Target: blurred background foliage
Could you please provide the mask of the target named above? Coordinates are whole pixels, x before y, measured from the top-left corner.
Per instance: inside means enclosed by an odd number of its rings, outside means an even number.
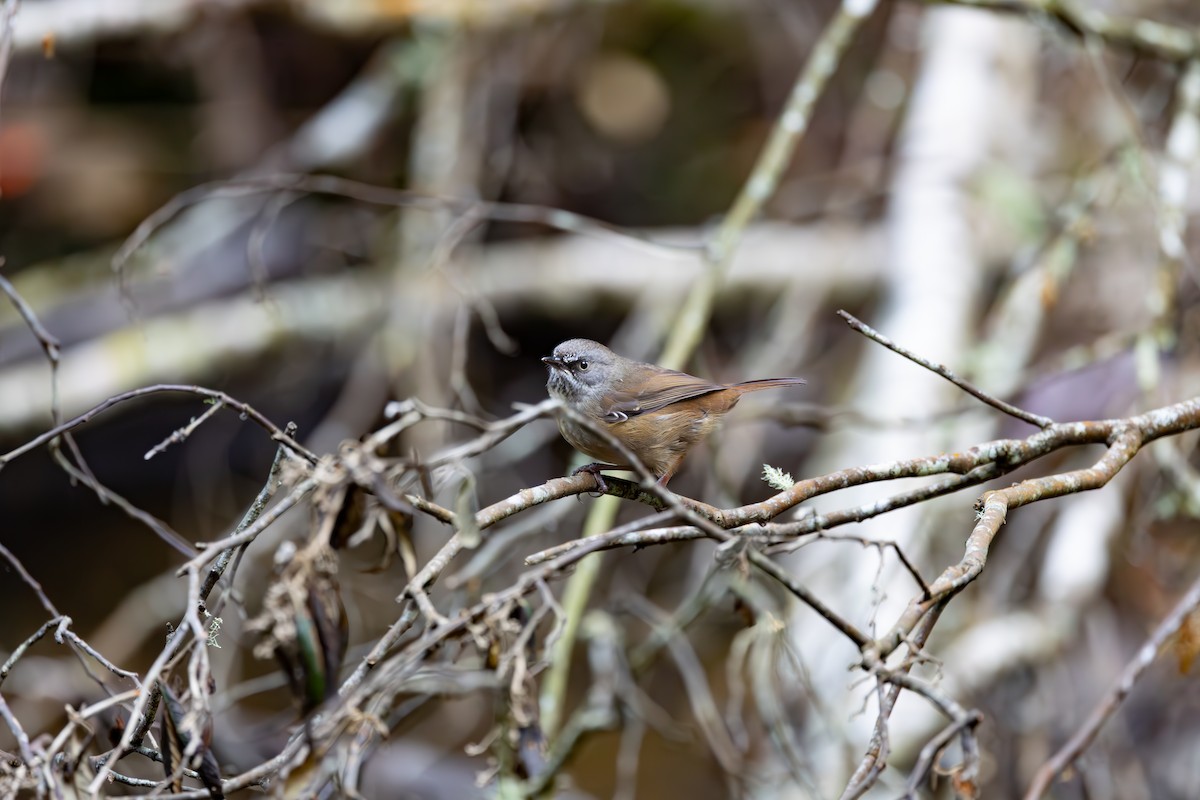
[[[411,396],[493,418],[544,396],[541,356],[566,337],[594,337],[633,357],[653,359],[700,265],[697,249],[742,187],[812,45],[839,4],[828,0],[457,1],[116,2],[108,17],[62,0],[24,0],[0,104],[0,249],[8,276],[64,347],[60,398],[68,416],[123,390],[160,381],[222,388],[280,423],[295,421],[307,446],[323,453],[380,425],[386,400]],[[671,487],[723,507],[769,495],[758,475],[764,460],[798,476],[1027,434],[952,395],[906,396],[938,380],[907,366],[883,387],[863,390],[866,348],[831,313],[843,306],[891,335],[1034,410],[1063,420],[1120,416],[1197,393],[1196,266],[1160,246],[1171,206],[1157,183],[1180,107],[1181,61],[1075,32],[1024,2],[1011,13],[884,1],[859,32],[818,103],[800,148],[738,253],[690,371],[728,382],[772,373],[806,375],[807,391],[746,406]],[[1194,437],[1087,501],[1098,516],[1062,522],[1068,504],[1024,509],[1010,522],[979,587],[949,619],[941,650],[969,665],[946,679],[986,713],[984,796],[1014,797],[1087,709],[1199,565]],[[1,537],[95,646],[132,670],[153,654],[185,598],[166,572],[179,556],[35,452],[0,472]],[[223,536],[261,485],[275,447],[261,432],[226,414],[149,463],[140,456],[202,409],[194,399],[154,397],[108,413],[77,436],[96,477],[196,542]],[[1200,697],[1187,669],[1164,658],[1059,797],[1190,797],[1200,792],[1194,749]],[[462,755],[493,723],[489,704],[470,698],[432,702],[393,732],[363,790],[369,796],[465,797],[481,764]],[[255,662],[239,625],[230,623],[220,659],[224,688],[247,687],[218,717],[214,748],[229,773],[271,756],[296,717],[270,663]],[[819,669],[785,701],[802,743],[822,739],[802,780],[755,790],[762,797],[835,796],[861,746],[844,650],[835,689]],[[39,346],[12,308],[0,307],[0,450],[8,450],[51,425],[50,380]],[[909,214],[939,227],[938,211],[900,205],[914,162],[962,162],[958,149],[978,150],[951,181],[966,245],[917,238],[917,257],[946,255],[959,266],[914,283],[897,263]],[[671,608],[695,588],[712,555],[700,545],[622,553],[594,604],[611,609],[629,591]],[[647,733],[636,796],[724,797],[730,793],[700,736]],[[474,462],[481,505],[565,472],[573,456],[545,421]],[[95,691],[69,659],[43,642],[5,685],[11,703],[32,730],[53,730],[63,707]],[[378,553],[368,546],[346,557],[341,580],[351,614],[352,660],[394,617],[401,567],[372,572]],[[512,577],[522,555],[577,535],[587,502],[566,501],[512,520],[513,559],[450,583],[471,597]],[[920,537],[920,566],[932,574],[960,556],[973,497],[957,496],[935,514],[874,529],[884,538]],[[986,116],[966,141],[945,143],[910,116],[923,81],[960,80],[964,113]],[[711,610],[688,632],[721,701],[730,640],[744,624],[728,602]],[[867,579],[830,556],[796,564],[845,589],[864,615],[877,598],[874,554],[841,546],[835,558],[857,560]],[[990,27],[982,63],[931,65],[939,14]],[[41,619],[36,601],[8,572],[0,573],[0,649],[14,648]],[[580,795],[612,795],[616,734],[592,739],[569,769]],[[1196,32],[1200,8],[1186,0],[1113,0],[1100,10],[1126,22],[1141,17]],[[1047,567],[1060,529],[1079,534],[1063,558],[1097,564],[1066,602],[1044,587],[1066,581]],[[695,722],[670,665],[651,671],[644,688],[686,728]],[[974,626],[1053,608],[1054,629],[1013,628],[969,649]],[[429,454],[470,432],[434,424],[417,429],[400,450]],[[628,230],[628,238],[562,224],[557,208]],[[263,543],[242,575],[248,588],[266,576],[276,540]],[[1194,253],[1197,192],[1185,183],[1183,252]],[[491,201],[540,206],[523,220],[488,218]],[[414,535],[424,557],[446,537],[442,527],[421,521]],[[400,189],[464,202],[440,208],[414,207]],[[897,733],[898,772],[916,755]],[[1048,466],[1065,470],[1088,462],[1070,454]],[[802,660],[812,657],[796,628],[790,642]],[[916,328],[900,325],[899,307],[914,308]],[[250,615],[260,599],[242,588]]]

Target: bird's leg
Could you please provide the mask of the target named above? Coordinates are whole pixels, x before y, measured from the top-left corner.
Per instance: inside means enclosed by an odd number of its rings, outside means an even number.
[[[686,452],[686,451],[678,454],[673,460],[669,462],[657,481],[659,486],[666,487],[667,483],[680,467]]]
[[[574,470],[571,474],[573,476],[583,473],[591,474],[595,478],[598,489],[601,493],[607,493],[607,485],[601,472],[602,469],[626,469],[617,465],[613,465],[600,462],[593,462],[580,467]]]

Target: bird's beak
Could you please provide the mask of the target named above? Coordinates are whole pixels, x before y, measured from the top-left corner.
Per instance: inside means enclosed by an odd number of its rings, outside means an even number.
[[[541,359],[544,363],[553,368],[563,368],[565,364],[562,359],[551,356],[548,356]]]

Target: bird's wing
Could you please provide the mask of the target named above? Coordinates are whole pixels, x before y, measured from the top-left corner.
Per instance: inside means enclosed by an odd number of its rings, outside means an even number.
[[[709,382],[684,373],[664,370],[641,381],[637,391],[625,391],[618,389],[611,394],[606,413],[619,419],[655,411],[675,403],[724,389],[724,385]]]

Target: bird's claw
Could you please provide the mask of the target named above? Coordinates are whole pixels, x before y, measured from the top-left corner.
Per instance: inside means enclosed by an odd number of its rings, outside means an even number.
[[[582,466],[574,470],[571,474],[575,476],[583,473],[587,473],[593,476],[596,482],[598,491],[603,494],[607,493],[607,484],[601,472],[602,468],[609,468],[609,465],[597,462]]]

